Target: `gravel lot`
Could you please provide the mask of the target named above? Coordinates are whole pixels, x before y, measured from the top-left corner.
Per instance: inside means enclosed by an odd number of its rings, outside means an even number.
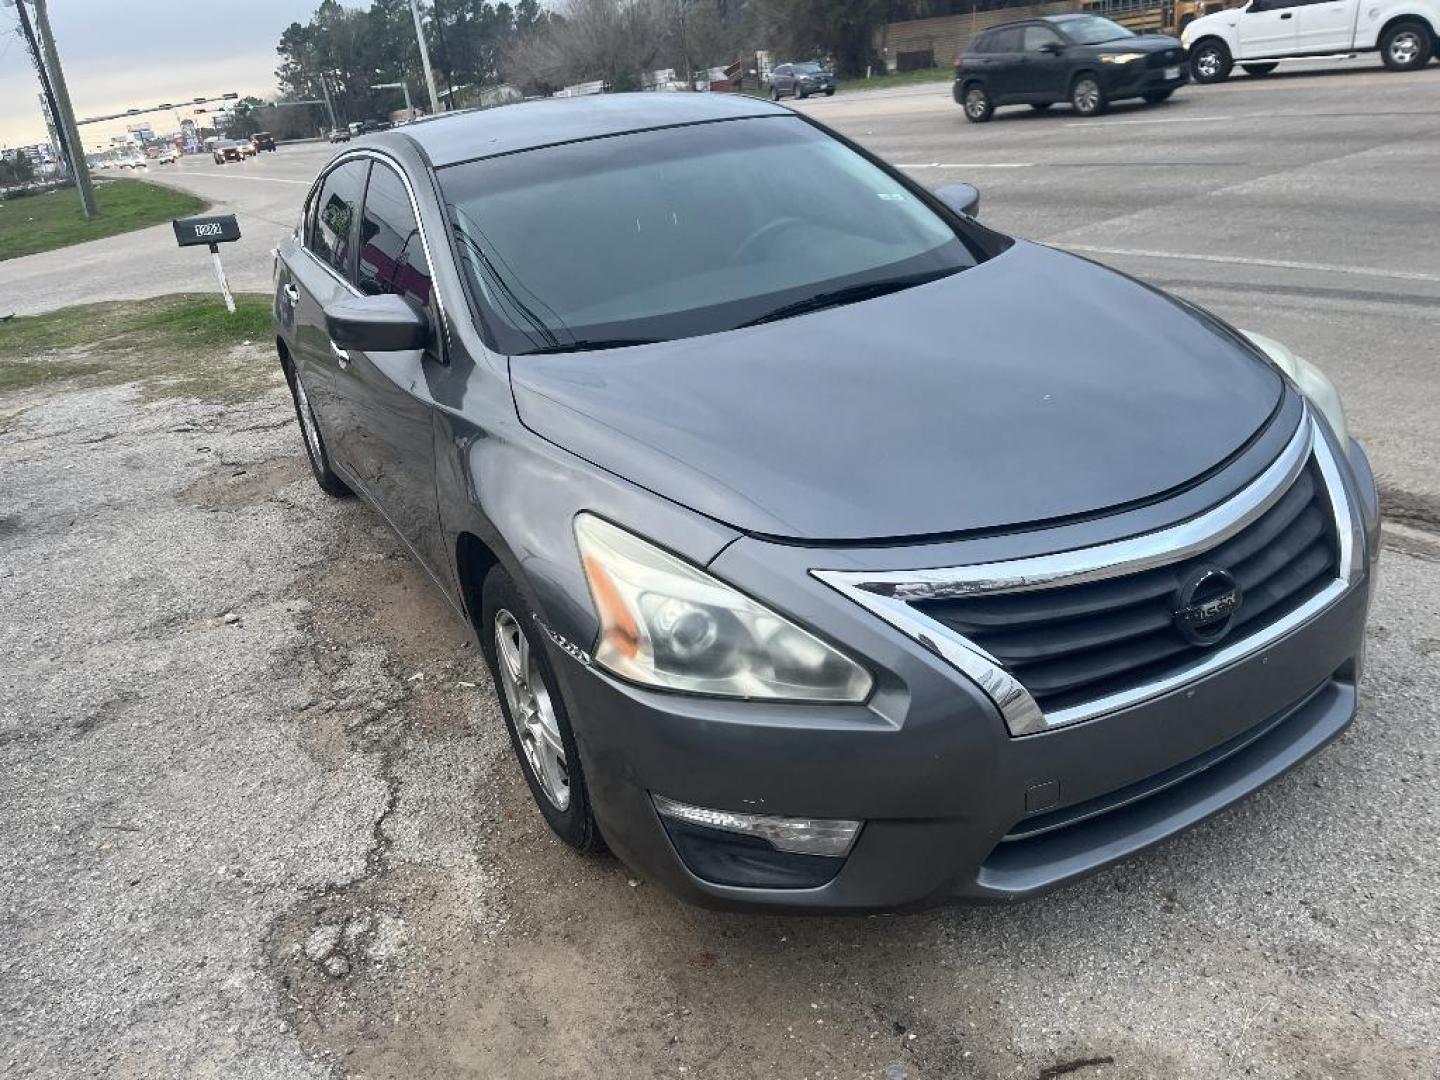
[[[1440,547],[1424,509],[1389,528],[1358,724],[1329,750],[1230,813],[1113,871],[1026,906],[864,919],[791,919],[713,913],[681,906],[610,858],[577,858],[548,836],[517,771],[474,643],[370,510],[321,496],[307,472],[279,376],[238,406],[156,398],[133,387],[31,389],[0,397],[0,830],[0,1074],[31,1077],[441,1077],[990,1078],[1415,1077],[1440,1075],[1440,948],[1436,708],[1440,695]],[[1323,339],[1333,325],[1382,316],[1405,354],[1354,411],[1382,471],[1418,486],[1433,472],[1433,422],[1381,406],[1398,381],[1412,397],[1435,394],[1434,343],[1422,354],[1424,311],[1397,282],[1354,275],[1358,300],[1276,290],[1266,305]],[[889,117],[890,139],[933,103],[900,94],[828,105]],[[227,358],[247,388],[273,360],[258,346]],[[1038,147],[1068,121],[1016,123]],[[1418,237],[1404,253],[1424,275],[1436,266]],[[1228,296],[1220,267],[1195,289]],[[1361,352],[1347,353],[1351,381],[1370,371]],[[954,139],[958,114],[930,115]],[[1286,288],[1319,289],[1302,273]]]

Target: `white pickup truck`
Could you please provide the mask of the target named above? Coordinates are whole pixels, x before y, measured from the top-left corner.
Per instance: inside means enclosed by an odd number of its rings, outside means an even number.
[[[1440,50],[1440,0],[1249,0],[1247,4],[1196,18],[1185,27],[1180,38],[1189,55],[1192,76],[1195,82],[1210,83],[1226,80],[1236,62],[1250,75],[1261,76],[1273,71],[1280,60],[1380,50],[1385,66],[1393,70],[1410,70],[1422,67]]]

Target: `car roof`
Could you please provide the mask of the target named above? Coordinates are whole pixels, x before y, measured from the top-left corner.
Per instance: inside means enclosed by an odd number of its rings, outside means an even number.
[[[454,112],[422,118],[379,136],[384,139],[407,139],[419,146],[437,168],[462,162],[567,142],[664,127],[750,117],[788,115],[790,110],[757,98],[719,93],[672,93],[646,92],[535,100],[480,110]]]
[[[1062,24],[1067,22],[1094,17],[1106,17],[1097,12],[1081,12],[1051,15],[1035,16],[997,24],[977,33],[977,38],[980,33],[1040,23]]]

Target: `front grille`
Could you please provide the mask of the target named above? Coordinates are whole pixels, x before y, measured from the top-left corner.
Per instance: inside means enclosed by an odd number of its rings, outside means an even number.
[[[1149,68],[1160,68],[1182,64],[1185,57],[1184,49],[1171,49],[1152,53],[1147,59],[1146,63]]]
[[[1228,570],[1242,589],[1242,599],[1224,643],[1242,640],[1304,604],[1338,577],[1338,549],[1333,513],[1316,465],[1312,459],[1278,501],[1241,531],[1209,550],[1176,563],[1123,576],[1029,591],[915,602],[914,607],[986,650],[1027,689],[1045,713],[1091,702],[1172,675],[1205,658],[1210,647],[1190,643],[1175,627],[1176,596],[1184,582],[1205,566]]]

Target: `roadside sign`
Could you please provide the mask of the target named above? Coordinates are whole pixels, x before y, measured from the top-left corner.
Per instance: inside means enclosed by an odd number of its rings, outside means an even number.
[[[233,314],[236,309],[223,268],[218,244],[238,241],[242,235],[235,215],[212,215],[177,219],[171,221],[179,247],[207,246],[211,254],[218,282],[228,311]]]

